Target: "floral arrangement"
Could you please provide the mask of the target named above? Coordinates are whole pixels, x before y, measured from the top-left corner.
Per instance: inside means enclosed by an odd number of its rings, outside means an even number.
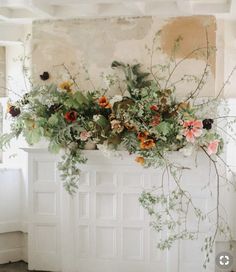
[[[12,118],[11,132],[1,136],[0,141],[2,147],[7,146],[11,139],[22,135],[30,145],[37,143],[42,138],[46,138],[49,143],[49,150],[56,153],[64,149],[64,154],[58,166],[66,189],[70,194],[74,194],[79,185],[79,164],[87,162],[82,151],[88,143],[94,143],[98,149],[115,151],[121,149],[136,155],[135,161],[144,167],[160,167],[169,172],[173,178],[174,188],[167,192],[158,188],[151,191],[144,191],[140,197],[140,202],[152,218],[152,227],[159,232],[166,228],[171,234],[157,245],[162,249],[169,248],[177,239],[194,239],[198,235],[200,222],[210,220],[194,203],[190,194],[181,187],[181,175],[185,167],[171,161],[168,156],[169,152],[176,151],[190,153],[194,150],[200,150],[204,152],[214,166],[217,174],[217,185],[218,195],[215,212],[218,220],[212,224],[214,231],[206,239],[203,247],[206,252],[206,262],[209,261],[209,256],[212,251],[217,234],[221,233],[230,238],[230,230],[226,222],[221,219],[219,208],[219,188],[220,178],[215,158],[220,156],[224,141],[217,128],[217,121],[220,117],[216,109],[220,101],[220,92],[217,97],[196,103],[196,98],[206,82],[209,71],[209,65],[208,60],[211,49],[207,41],[207,46],[198,50],[193,50],[192,55],[199,51],[204,51],[206,58],[206,66],[200,77],[185,74],[180,81],[185,82],[193,81],[197,87],[183,99],[176,98],[177,84],[171,84],[171,76],[183,60],[177,61],[172,57],[167,64],[158,66],[160,77],[154,71],[154,65],[144,72],[140,64],[132,65],[114,61],[111,66],[118,73],[119,77],[108,76],[109,84],[114,85],[119,81],[125,84],[124,91],[121,95],[109,96],[106,89],[83,92],[80,88],[75,78],[69,73],[69,80],[58,84],[45,84],[34,87],[21,98],[8,106],[8,113]],[[195,231],[187,229],[186,222],[191,209],[199,221]],[[150,48],[148,52],[151,57],[153,52]],[[46,80],[50,77],[46,71],[46,79],[40,78]],[[161,75],[168,71],[166,78]],[[154,40],[155,44],[158,36]]]

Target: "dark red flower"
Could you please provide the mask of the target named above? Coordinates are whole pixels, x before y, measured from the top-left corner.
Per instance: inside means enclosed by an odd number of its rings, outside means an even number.
[[[12,117],[16,117],[17,116],[21,113],[20,108],[18,108],[14,106],[10,106],[8,111],[9,115],[10,113]]]
[[[212,127],[213,122],[214,124],[214,120],[212,119],[204,119],[202,123],[203,123],[203,128],[207,130],[210,130]]]
[[[64,117],[65,117],[65,119],[69,122],[75,122],[77,119],[78,113],[75,111],[70,111],[66,113]]]
[[[49,74],[46,70],[45,72],[42,72],[44,73],[40,75],[41,80],[45,81],[49,79]]]
[[[150,108],[150,110],[157,111],[159,110],[157,109],[159,109],[157,105],[151,105]]]

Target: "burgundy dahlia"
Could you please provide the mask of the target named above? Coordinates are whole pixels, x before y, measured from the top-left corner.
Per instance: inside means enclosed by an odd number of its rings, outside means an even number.
[[[204,129],[209,130],[212,128],[212,125],[214,121],[213,119],[205,119],[201,122],[203,123],[203,127]]]
[[[65,119],[69,122],[75,122],[77,119],[78,113],[75,111],[70,111],[66,113],[64,117],[65,117]]]
[[[18,117],[16,116],[20,115],[21,111],[20,112],[20,108],[14,106],[10,106],[8,113],[9,111],[9,115],[10,113],[12,117]]]

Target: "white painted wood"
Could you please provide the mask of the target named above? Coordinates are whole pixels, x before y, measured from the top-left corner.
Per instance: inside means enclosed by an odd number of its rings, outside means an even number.
[[[23,260],[23,250],[25,245],[24,240],[23,234],[19,232],[15,232],[11,233],[10,232],[6,233],[1,233],[0,236],[0,264],[2,264],[10,262],[14,262],[18,261]]]
[[[0,45],[9,45],[22,43],[25,33],[24,26],[16,25],[11,25],[4,23],[5,24],[0,24],[0,34],[1,32],[0,39]],[[1,16],[0,14],[0,18],[2,19]]]
[[[22,179],[21,170],[19,169],[0,169],[0,201],[1,199],[0,206],[0,233],[12,232],[16,231],[20,231],[22,226],[21,223],[21,197],[22,183],[23,183]]]
[[[83,167],[83,172],[79,192],[73,200],[74,208],[72,222],[74,228],[73,233],[75,243],[73,248],[74,256],[74,269],[71,271],[115,271],[134,272],[156,271],[157,267],[162,271],[168,271],[168,258],[170,258],[170,253],[164,252],[160,252],[155,249],[155,242],[156,236],[150,229],[148,216],[140,206],[138,198],[143,188],[150,188],[151,182],[151,175],[133,163],[133,158],[124,158],[123,160],[117,159],[110,160],[102,157],[100,152],[86,152],[89,158],[88,164]],[[172,262],[177,262],[177,259],[173,257]]]
[[[207,230],[207,226],[202,226],[199,241],[184,241],[177,244],[169,251],[160,252],[156,248],[156,242],[160,236],[155,234],[149,227],[149,218],[138,202],[138,198],[142,190],[150,188],[160,182],[161,171],[157,169],[149,169],[145,170],[134,162],[134,157],[122,152],[123,159],[117,158],[110,159],[103,157],[100,151],[85,151],[89,163],[82,166],[82,174],[78,193],[72,199],[62,188],[56,166],[59,157],[50,154],[44,149],[28,149],[29,155],[29,204],[30,208],[29,221],[29,269],[71,272],[134,272],[152,272],[156,271],[175,272],[186,272],[190,271],[197,272],[205,271],[202,267],[203,259],[200,249]],[[192,168],[183,175],[183,184],[193,195],[194,200],[202,209],[212,209],[214,202],[214,198],[210,198],[208,192],[202,192],[202,188],[209,180],[209,164],[203,153],[198,156],[198,168],[196,168],[194,158],[184,158],[179,154],[171,154],[181,163]],[[214,258],[206,271],[212,272],[214,268]]]
[[[59,237],[60,233],[60,185],[56,170],[57,158],[51,154],[45,153],[29,153],[28,163],[29,167],[29,235],[28,239],[29,251],[28,250],[29,268],[31,270],[41,270],[58,271],[60,268],[60,241]]]

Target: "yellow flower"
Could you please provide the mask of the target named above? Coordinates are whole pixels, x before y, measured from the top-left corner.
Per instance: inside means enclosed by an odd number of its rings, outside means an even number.
[[[143,157],[139,156],[137,157],[136,157],[135,161],[140,164],[143,165],[144,165],[145,161],[145,159]]]
[[[65,81],[63,82],[58,86],[61,88],[61,89],[66,91],[70,93],[71,92],[72,92],[71,86],[72,88],[73,83],[69,81]]]
[[[7,108],[6,109],[7,113],[9,113],[12,106],[12,105],[8,100],[7,104]]]

